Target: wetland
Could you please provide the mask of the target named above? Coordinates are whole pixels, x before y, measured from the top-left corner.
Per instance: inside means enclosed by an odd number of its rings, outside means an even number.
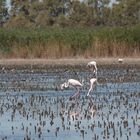
[[[126,140],[140,140],[140,63],[131,63],[126,61],[123,63],[119,63],[116,61],[109,61],[109,63],[97,63],[98,71],[98,80],[99,84],[94,88],[89,97],[86,96],[90,85],[89,80],[94,77],[93,70],[86,67],[86,61],[71,64],[66,62],[59,64],[60,61],[47,64],[37,64],[35,60],[33,64],[24,64],[20,65],[9,63],[8,65],[0,64],[0,116],[0,139],[5,140],[38,140],[36,139],[45,140],[72,140],[70,139],[82,140],[86,139],[93,140],[103,140],[105,139],[110,140],[114,139],[117,140],[121,139]],[[68,78],[73,78],[82,81],[84,78],[84,85],[80,90],[80,97],[70,100],[70,96],[75,93],[75,88],[68,88],[64,90],[60,90],[60,84],[64,83]]]

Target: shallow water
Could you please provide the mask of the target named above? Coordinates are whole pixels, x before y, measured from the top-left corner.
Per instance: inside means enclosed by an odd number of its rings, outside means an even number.
[[[69,140],[73,139],[80,140],[87,139],[89,140],[116,139],[130,140],[134,139],[136,140],[140,139],[140,65],[107,65],[105,66],[99,66],[98,71],[98,79],[99,83],[88,98],[86,97],[89,87],[89,79],[94,77],[92,70],[90,70],[85,67],[80,66],[76,67],[63,67],[53,68],[53,67],[42,69],[13,69],[6,68],[0,72],[0,139],[17,140],[29,139],[54,140]],[[80,97],[72,100],[68,99],[76,92],[74,88],[69,88],[63,91],[60,90],[59,85],[66,81],[69,78],[74,78],[80,81],[84,80],[84,86],[80,92]]]

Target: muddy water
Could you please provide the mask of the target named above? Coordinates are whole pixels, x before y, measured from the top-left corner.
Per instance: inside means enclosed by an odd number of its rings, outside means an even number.
[[[1,67],[0,78],[0,139],[17,140],[29,139],[34,140],[38,139],[45,140],[69,140],[73,139],[80,140],[87,139],[92,140],[113,139],[117,140],[121,139],[125,140],[140,139],[140,65],[114,64],[111,65],[102,65],[98,66],[98,79],[99,83],[88,98],[86,97],[89,87],[89,79],[95,76],[94,75],[91,69],[87,69],[86,66],[63,66],[57,67],[53,66],[35,67]],[[84,85],[81,89],[80,93],[80,97],[72,100],[69,97],[75,93],[75,89],[71,88],[61,91],[59,85],[70,78],[78,79],[80,81],[84,80]]]

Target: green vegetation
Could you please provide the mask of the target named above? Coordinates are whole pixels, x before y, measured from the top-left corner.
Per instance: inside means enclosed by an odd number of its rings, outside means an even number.
[[[38,29],[10,29],[0,28],[0,47],[1,57],[15,57],[32,58],[37,57],[54,58],[71,57],[76,56],[91,57],[95,57],[118,56],[138,56],[140,52],[140,25],[138,25],[130,28],[126,27],[116,27],[112,28],[108,27],[92,28],[50,28],[46,29],[42,28]]]
[[[6,57],[35,58],[33,57],[42,58],[50,58],[75,57],[97,57],[138,56],[140,55],[140,4],[139,0],[116,0],[119,2],[109,7],[108,5],[111,0],[83,0],[83,2],[76,0],[43,0],[40,3],[39,0],[29,0],[25,1],[11,0],[12,8],[9,10],[4,6],[5,0],[0,0],[0,57]]]

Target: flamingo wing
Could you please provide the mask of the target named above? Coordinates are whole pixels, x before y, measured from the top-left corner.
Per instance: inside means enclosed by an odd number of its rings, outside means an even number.
[[[82,86],[82,84],[77,80],[73,79],[69,79],[68,82],[71,86],[76,86],[74,87],[78,86]]]

